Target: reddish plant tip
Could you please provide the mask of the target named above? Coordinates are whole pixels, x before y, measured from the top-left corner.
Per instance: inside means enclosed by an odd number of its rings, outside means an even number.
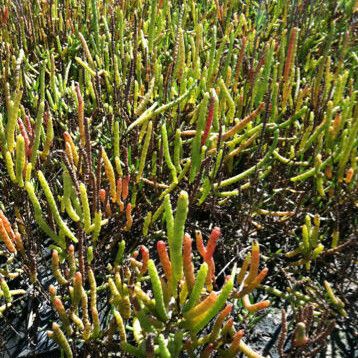
[[[83,284],[82,283],[82,276],[81,271],[80,273],[79,271],[75,273],[74,276],[74,282],[79,283]]]
[[[271,303],[269,300],[265,300],[258,302],[254,304],[251,304],[248,295],[244,295],[243,298],[243,304],[246,309],[250,312],[256,312],[262,310],[263,310],[269,307]]]
[[[240,344],[241,340],[244,335],[244,330],[240,330],[234,334],[233,338],[232,343],[228,351],[229,352],[229,356],[233,356],[232,357],[236,356],[240,349]]]
[[[218,297],[218,294],[212,291],[208,296],[194,307],[184,314],[184,317],[189,320],[193,320],[197,317],[198,317],[208,310],[216,301]]]
[[[16,252],[16,249],[5,228],[4,223],[0,217],[0,238],[4,243],[9,252],[14,253]]]
[[[142,257],[143,267],[142,265],[141,272],[142,274],[146,272],[147,270],[149,258],[149,251],[147,247],[143,245],[141,245],[140,250]]]
[[[82,97],[80,89],[80,87],[79,82],[78,84],[77,82],[75,87],[77,95]]]
[[[99,198],[102,203],[104,203],[106,200],[106,190],[102,188],[102,189],[99,190]]]
[[[75,250],[74,245],[71,244],[68,248],[68,252],[71,254],[73,254]]]
[[[252,255],[259,255],[260,251],[260,249],[259,244],[257,240],[253,240],[252,245]]]
[[[122,189],[122,199],[125,200],[126,200],[129,194],[129,187],[130,179],[130,175],[128,174],[127,176],[123,178]]]
[[[3,223],[4,228],[11,239],[13,240],[15,239],[15,235],[13,230],[9,221],[1,209],[0,211],[0,218],[2,221],[2,225]]]
[[[56,287],[51,284],[49,287],[49,292],[51,296],[55,296],[57,292]]]
[[[266,276],[269,270],[266,266],[265,268],[263,268],[259,275],[261,276],[262,274],[263,277],[267,277]]]
[[[59,263],[59,260],[58,251],[54,249],[52,252],[52,258],[55,263]]]
[[[219,239],[220,235],[221,237],[221,229],[218,227],[214,227],[214,229],[212,231],[211,236],[215,237],[216,240]]]
[[[63,306],[62,301],[57,297],[55,297],[53,301],[53,304],[56,309],[61,309]]]
[[[208,259],[212,257],[214,253],[216,246],[217,242],[221,235],[221,231],[220,228],[216,227],[214,227],[210,235],[207,246],[206,251],[206,256]]]
[[[257,308],[258,310],[262,310],[268,308],[271,304],[272,303],[268,300],[265,300],[257,303]]]
[[[165,275],[168,281],[169,279],[170,281],[172,274],[171,262],[168,255],[167,248],[165,242],[161,241],[158,241],[157,244],[157,250],[159,258],[165,274]]]
[[[345,182],[348,184],[350,184],[353,178],[354,174],[354,170],[352,167],[348,169],[346,173]]]
[[[125,226],[126,231],[129,231],[131,229],[133,221],[132,214],[132,207],[131,203],[128,203],[126,207],[126,212],[125,210],[126,218],[126,228]]]
[[[71,138],[69,133],[66,131],[63,133],[63,136],[65,141],[70,140],[70,138]]]
[[[234,323],[234,318],[232,317],[230,317],[226,323],[224,327],[224,329],[226,332],[232,328]]]
[[[196,241],[196,245],[199,252],[202,257],[205,258],[206,256],[206,249],[203,243],[203,240],[201,232],[198,230],[196,230],[195,233]]]
[[[229,303],[231,304],[225,305],[227,306],[223,309],[222,313],[226,316],[231,313],[233,308],[233,304]]]
[[[192,240],[189,234],[187,233],[185,233],[184,238],[184,244],[187,245],[191,247],[192,243]]]
[[[157,242],[157,249],[158,251],[162,250],[166,250],[166,243],[163,241],[161,240]]]
[[[212,231],[211,235],[214,235],[219,237],[221,234],[221,229],[218,227],[214,227]]]
[[[240,331],[236,332],[233,338],[234,343],[235,342],[239,342],[244,335],[244,330],[238,330]]]
[[[142,256],[147,256],[149,254],[149,250],[148,249],[145,245],[141,245],[140,249]]]

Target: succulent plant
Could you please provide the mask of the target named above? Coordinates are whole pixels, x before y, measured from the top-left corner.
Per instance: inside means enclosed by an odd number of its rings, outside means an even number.
[[[302,314],[292,319],[292,356],[321,350],[334,325],[327,325],[324,337],[316,332],[324,307],[333,318],[349,321],[349,309],[342,287],[331,273],[342,253],[355,246],[353,213],[356,209],[358,117],[356,78],[358,60],[354,45],[356,1],[252,1],[202,0],[100,1],[96,0],[4,1],[0,7],[0,191],[0,317],[11,314],[30,296],[50,303],[54,322],[47,323],[48,334],[68,357],[101,347],[106,355],[121,351],[133,356],[236,356],[240,351],[250,358],[261,356],[250,348],[250,327],[260,320],[269,305],[288,305]],[[44,271],[51,275],[44,286]]]

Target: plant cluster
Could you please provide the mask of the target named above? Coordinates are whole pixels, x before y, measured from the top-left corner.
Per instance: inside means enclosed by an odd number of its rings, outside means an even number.
[[[116,352],[138,357],[235,356],[259,357],[263,355],[250,347],[250,334],[270,306],[289,307],[290,324],[283,309],[278,351],[281,356],[311,356],[323,350],[335,324],[348,322],[350,304],[331,270],[335,260],[351,269],[353,258],[344,263],[341,254],[354,246],[354,212],[357,208],[357,164],[358,112],[356,78],[358,58],[354,48],[356,1],[261,1],[194,0],[106,1],[91,0],[15,1],[4,0],[0,8],[0,176],[0,318],[7,323],[21,303],[36,295],[51,306],[51,322],[45,323],[48,338],[55,341],[65,356],[107,356]],[[320,267],[326,267],[328,275],[318,272]],[[192,246],[194,233],[196,251]]]

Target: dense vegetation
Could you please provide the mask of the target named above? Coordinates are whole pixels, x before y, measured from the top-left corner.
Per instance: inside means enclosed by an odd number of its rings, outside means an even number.
[[[356,44],[358,8],[355,0],[277,0],[267,1],[215,0],[132,0],[28,0],[18,1],[2,0],[0,10],[0,324],[0,355],[6,357],[32,356],[101,357],[120,352],[120,356],[151,357],[225,357],[248,356],[315,357],[326,353],[328,340],[333,353],[353,357],[357,332],[354,326],[357,276],[354,268],[357,227],[358,61]],[[256,327],[271,317],[271,342],[268,346]]]

